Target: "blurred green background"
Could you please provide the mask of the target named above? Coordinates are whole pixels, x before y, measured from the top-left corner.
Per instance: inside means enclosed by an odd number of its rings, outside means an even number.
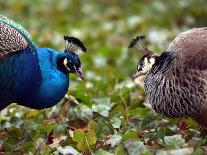
[[[198,126],[193,120],[187,119],[186,128],[181,132],[181,126],[176,119],[168,119],[164,117],[153,113],[148,107],[147,101],[145,101],[143,86],[143,80],[134,82],[130,79],[136,69],[136,64],[142,53],[132,49],[128,50],[128,45],[132,38],[138,35],[146,35],[147,38],[145,43],[149,49],[158,54],[166,49],[175,36],[189,28],[207,26],[207,0],[145,0],[141,1],[135,0],[124,1],[116,0],[47,0],[37,0],[33,1],[23,0],[0,0],[0,14],[4,15],[23,25],[29,32],[37,46],[42,47],[50,47],[59,50],[64,49],[64,42],[63,35],[70,35],[78,38],[82,40],[88,49],[88,53],[80,56],[86,78],[86,81],[81,81],[72,74],[69,91],[64,100],[53,108],[39,111],[26,108],[20,106],[12,105],[0,112],[0,153],[11,152],[15,153],[50,154],[60,152],[57,148],[60,147],[71,146],[81,153],[89,154],[93,153],[98,154],[130,154],[137,153],[153,154],[155,150],[165,150],[169,151],[175,149],[188,152],[183,152],[180,154],[201,153],[206,149],[202,147],[203,139]],[[89,136],[83,134],[89,134],[92,139],[88,138],[81,140],[81,137],[75,140],[70,134],[68,130],[86,137]],[[49,146],[55,143],[51,139],[60,139],[63,135],[66,138],[54,146]],[[107,136],[113,136],[108,144],[101,144],[98,148],[97,145],[102,141],[107,140]],[[158,126],[163,119],[165,125]],[[174,136],[178,134],[183,137]],[[146,130],[148,134],[143,133]],[[164,152],[158,151],[159,154]],[[194,137],[197,137],[196,142]],[[189,124],[191,127],[187,128]]]

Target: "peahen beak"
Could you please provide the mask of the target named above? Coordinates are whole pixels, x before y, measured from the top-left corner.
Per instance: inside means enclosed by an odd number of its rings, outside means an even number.
[[[85,78],[81,68],[79,66],[78,70],[77,68],[75,74],[83,80],[85,80]]]
[[[132,80],[134,80],[140,76],[144,75],[140,72],[138,71],[136,71],[136,73],[132,76]]]

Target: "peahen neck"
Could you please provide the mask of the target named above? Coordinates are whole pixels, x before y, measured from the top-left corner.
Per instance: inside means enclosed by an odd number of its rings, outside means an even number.
[[[188,115],[193,113],[197,113],[201,110],[197,107],[202,107],[197,105],[193,103],[202,103],[201,98],[202,97],[196,96],[191,96],[193,95],[190,91],[190,89],[186,89],[186,85],[192,85],[193,83],[192,79],[187,77],[195,73],[186,70],[185,74],[183,75],[183,73],[179,66],[176,65],[176,60],[173,52],[165,52],[159,57],[158,57],[155,63],[150,71],[147,75],[144,82],[145,82],[145,91],[150,104],[156,112],[160,113],[169,117],[180,117]],[[202,86],[197,84],[195,87],[197,89],[202,89]],[[181,78],[181,76],[185,76],[186,77]]]

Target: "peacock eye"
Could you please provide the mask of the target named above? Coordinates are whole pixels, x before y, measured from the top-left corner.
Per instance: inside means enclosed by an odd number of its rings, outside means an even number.
[[[73,64],[72,60],[71,60],[67,58],[65,58],[63,64],[69,68],[70,68],[74,65]]]
[[[72,67],[73,66],[72,61],[69,61],[67,64],[68,67]]]

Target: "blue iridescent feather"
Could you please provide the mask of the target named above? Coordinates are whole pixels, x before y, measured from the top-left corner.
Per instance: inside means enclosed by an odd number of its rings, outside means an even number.
[[[58,52],[53,49],[49,48],[37,48],[32,41],[27,31],[20,25],[5,17],[0,15],[0,82],[0,110],[6,107],[11,103],[18,103],[18,104],[37,109],[49,108],[56,104],[64,97],[68,90],[69,84],[69,78],[68,74],[73,73],[77,75],[83,79],[81,68],[81,64],[78,56],[74,51],[80,48],[77,44],[81,45],[81,49],[82,48],[86,49],[80,41],[76,38],[70,37],[66,37],[66,42],[68,39],[68,43],[65,50]],[[73,43],[73,39],[76,44]]]

